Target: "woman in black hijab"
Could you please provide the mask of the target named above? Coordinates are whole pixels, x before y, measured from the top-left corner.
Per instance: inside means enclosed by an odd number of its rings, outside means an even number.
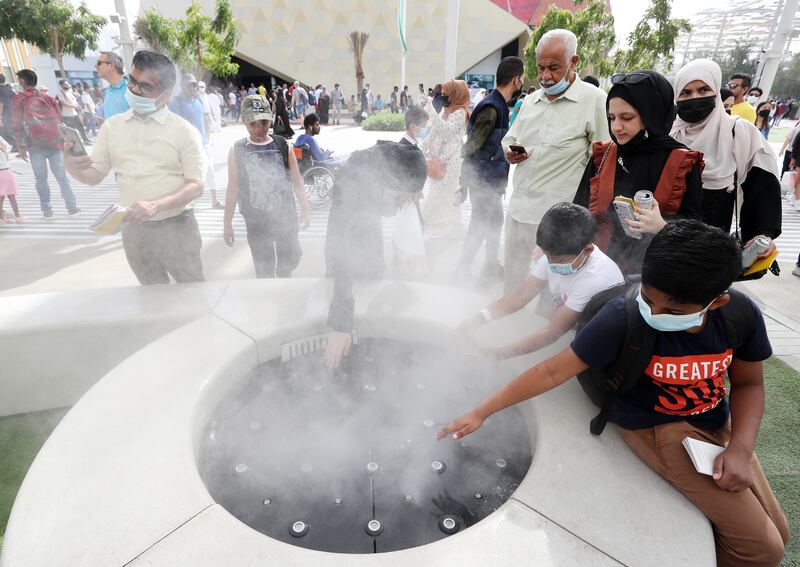
[[[676,114],[672,86],[663,76],[653,71],[642,70],[626,75],[614,75],[606,104],[611,141],[593,143],[593,153],[573,201],[588,208],[599,223],[597,243],[620,267],[625,274],[639,274],[644,253],[653,235],[671,218],[700,218],[702,198],[702,153],[691,150],[668,135]],[[636,220],[627,224],[633,231],[642,235],[641,239],[627,236],[613,205],[614,196],[623,196],[631,198],[640,190],[647,190],[655,195],[652,211],[637,211]]]
[[[274,133],[288,139],[292,138],[295,133],[290,124],[290,120],[286,104],[286,100],[282,89],[278,89],[276,98],[273,104],[273,115],[276,119],[273,123],[273,129]]]

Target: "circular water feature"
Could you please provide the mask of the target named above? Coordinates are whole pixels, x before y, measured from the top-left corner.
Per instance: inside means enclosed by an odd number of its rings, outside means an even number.
[[[434,441],[440,426],[475,405],[496,387],[489,377],[495,368],[491,363],[424,346],[381,339],[364,339],[353,348],[342,368],[334,372],[325,369],[321,353],[307,354],[284,363],[273,361],[255,368],[215,409],[201,438],[199,461],[200,473],[214,500],[247,525],[271,537],[300,547],[342,553],[370,553],[394,551],[430,543],[468,528],[495,511],[511,496],[529,469],[532,454],[526,426],[516,409],[498,413],[465,442]]]

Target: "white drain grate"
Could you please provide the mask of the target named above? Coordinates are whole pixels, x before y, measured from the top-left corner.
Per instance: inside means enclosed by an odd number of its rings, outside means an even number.
[[[302,338],[288,343],[281,344],[281,361],[286,362],[295,358],[325,349],[327,345],[328,338],[331,333],[325,333]],[[357,331],[352,331],[353,340],[353,344],[357,344],[358,340]]]

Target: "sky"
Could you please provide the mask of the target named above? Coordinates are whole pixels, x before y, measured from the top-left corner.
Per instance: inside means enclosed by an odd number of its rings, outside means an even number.
[[[649,0],[610,0],[612,10],[615,20],[615,30],[619,41],[624,45],[627,37],[639,21],[649,3]],[[719,0],[673,0],[673,17],[690,18],[699,11],[719,5]],[[84,0],[93,12],[106,17],[115,12],[114,0]],[[100,49],[110,49],[116,46],[111,36],[119,34],[117,24],[109,24],[100,40]],[[127,12],[131,20],[135,19],[139,8],[139,0],[125,0]],[[71,0],[77,6],[81,0]]]

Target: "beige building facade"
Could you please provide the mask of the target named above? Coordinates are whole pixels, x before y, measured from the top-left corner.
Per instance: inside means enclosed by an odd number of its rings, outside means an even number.
[[[348,43],[348,35],[355,30],[369,35],[364,54],[365,83],[369,83],[374,92],[387,96],[395,84],[400,86],[402,57],[397,20],[397,2],[393,0],[231,0],[241,37],[236,56],[283,80],[298,80],[304,84],[332,86],[339,82],[347,95],[355,92],[356,82],[353,56]],[[492,74],[501,54],[520,53],[529,37],[529,29],[524,23],[489,0],[460,0],[455,65],[457,75],[490,69]],[[417,84],[422,83],[427,87],[451,78],[445,76],[448,6],[447,0],[407,0],[407,44],[405,84],[415,93]],[[140,14],[152,7],[166,17],[183,18],[189,0],[141,0]],[[213,0],[200,0],[206,12],[212,14]]]

